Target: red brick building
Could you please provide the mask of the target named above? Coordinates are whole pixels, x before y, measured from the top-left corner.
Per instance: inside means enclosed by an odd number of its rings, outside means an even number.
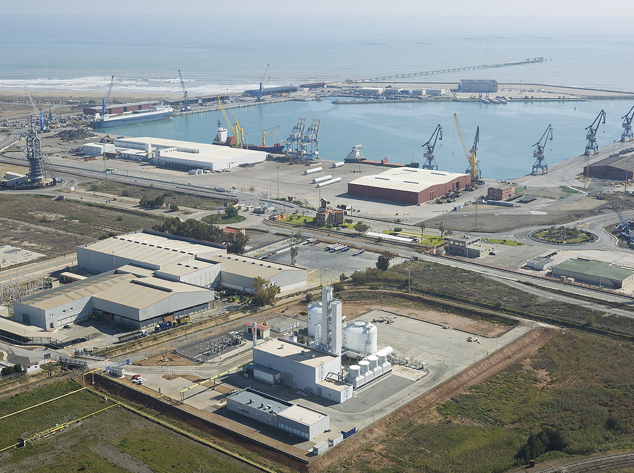
[[[362,177],[348,183],[348,195],[369,199],[386,200],[397,203],[416,205],[444,196],[450,190],[461,190],[471,183],[471,175],[404,167],[389,170],[377,175]]]
[[[489,200],[505,200],[515,195],[515,187],[513,186],[503,188],[499,188],[489,187],[487,196]]]

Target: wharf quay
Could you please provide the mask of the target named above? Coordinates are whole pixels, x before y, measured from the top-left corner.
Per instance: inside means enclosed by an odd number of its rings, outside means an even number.
[[[296,100],[293,98],[282,98],[273,100],[265,101],[260,101],[236,103],[223,103],[223,108],[226,110],[230,109],[243,108],[264,105],[274,104],[278,103],[292,101]],[[183,116],[192,114],[205,113],[219,111],[220,109],[219,105],[210,105],[188,111],[175,111],[172,116]]]

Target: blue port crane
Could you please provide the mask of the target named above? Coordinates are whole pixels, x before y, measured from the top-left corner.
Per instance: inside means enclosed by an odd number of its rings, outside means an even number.
[[[538,142],[532,145],[537,148],[533,151],[533,156],[536,160],[532,168],[532,175],[536,174],[540,169],[542,174],[546,174],[548,171],[548,166],[545,161],[544,150],[546,146],[548,140],[553,140],[553,128],[551,124],[549,124],[546,130]]]
[[[622,136],[620,142],[628,141],[632,141],[634,139],[634,135],[632,131],[632,121],[634,117],[634,105],[630,110],[625,116],[621,117],[624,120],[622,124],[623,129]]]
[[[438,139],[442,141],[443,131],[442,127],[439,123],[430,138],[422,147],[426,148],[423,153],[423,155],[426,159],[425,163],[423,164],[422,169],[434,170],[438,170],[438,166],[434,158],[434,150]]]
[[[106,112],[106,109],[109,102],[113,86],[114,80],[114,76],[115,75],[111,76],[111,80],[107,96],[104,100],[102,97],[102,116],[105,116]]]
[[[606,118],[606,112],[602,109],[591,125],[585,128],[587,132],[586,137],[588,142],[585,149],[585,155],[588,156],[593,152],[593,154],[597,154],[599,148],[596,141],[596,135],[599,126],[602,122],[605,126]]]
[[[190,103],[189,102],[188,97],[188,93],[185,88],[184,82],[182,76],[180,68],[178,71],[179,75],[180,82],[183,92],[184,99],[183,106],[180,111],[191,111]]]
[[[270,65],[271,64],[267,64],[267,65],[262,81],[260,81],[259,86],[259,100],[262,101],[263,99],[263,83],[266,78]]]
[[[29,98],[31,104],[34,110],[36,115],[39,119],[40,129],[41,132],[45,132],[49,130],[48,129],[46,125],[46,121],[44,117],[43,111],[41,107],[38,109],[27,88],[28,87],[25,87],[25,91],[26,91]]]

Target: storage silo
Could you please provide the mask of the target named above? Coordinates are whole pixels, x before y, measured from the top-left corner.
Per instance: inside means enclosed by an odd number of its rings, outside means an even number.
[[[308,325],[307,330],[308,336],[315,338],[317,333],[316,326],[322,323],[322,301],[316,301],[309,304],[307,312],[308,313],[307,320]]]
[[[347,324],[343,329],[343,346],[345,350],[365,355],[371,354],[375,354],[377,350],[377,327],[373,324],[369,322],[360,320]]]
[[[360,372],[361,375],[365,375],[368,373],[369,369],[369,362],[365,360],[363,360],[359,362]]]

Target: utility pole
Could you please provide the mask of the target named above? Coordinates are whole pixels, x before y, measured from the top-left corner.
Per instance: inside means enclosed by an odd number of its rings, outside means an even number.
[[[409,263],[407,267],[408,269],[408,292],[411,292],[411,267]]]

